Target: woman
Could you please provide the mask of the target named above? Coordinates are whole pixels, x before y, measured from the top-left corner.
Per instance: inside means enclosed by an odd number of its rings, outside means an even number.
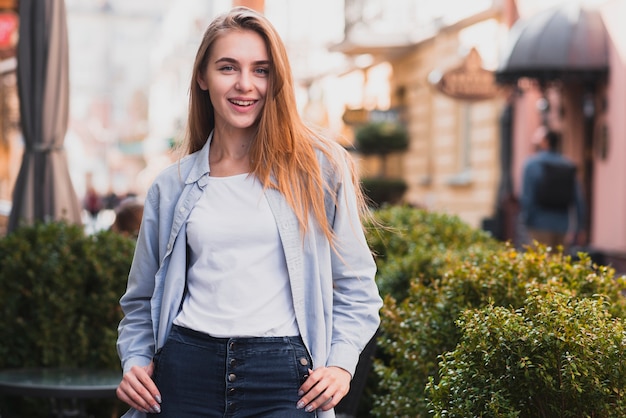
[[[379,310],[382,304],[374,281],[375,265],[366,243],[360,219],[365,207],[351,161],[344,149],[309,130],[298,117],[287,54],[278,33],[262,15],[241,6],[215,19],[207,28],[194,62],[186,142],[188,153],[179,163],[163,171],[148,191],[144,204],[144,214],[126,292],[120,300],[125,316],[119,326],[118,350],[125,375],[117,390],[118,398],[131,406],[127,418],[154,412],[166,417],[261,416],[265,417],[334,416],[333,409],[347,392],[360,352],[379,326]]]

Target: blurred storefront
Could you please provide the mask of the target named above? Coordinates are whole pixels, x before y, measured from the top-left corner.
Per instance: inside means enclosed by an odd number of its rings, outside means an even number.
[[[626,130],[626,61],[626,28],[618,19],[626,14],[626,0],[571,1],[505,0],[461,2],[442,1],[435,5],[428,1],[406,0],[393,5],[402,10],[391,10],[384,1],[346,0],[346,29],[344,41],[331,48],[352,58],[355,64],[352,73],[363,74],[363,92],[367,89],[368,73],[386,63],[391,69],[388,79],[390,101],[387,109],[373,109],[365,100],[361,107],[346,109],[347,122],[353,132],[376,110],[393,110],[400,114],[410,133],[410,148],[400,156],[393,169],[400,170],[409,187],[403,198],[405,202],[433,210],[454,213],[472,225],[490,230],[499,238],[521,245],[528,243],[518,217],[523,162],[533,151],[532,136],[542,123],[563,133],[563,153],[577,163],[589,211],[585,235],[577,244],[626,272]],[[367,57],[369,64],[358,66]]]
[[[531,0],[517,0],[520,19],[512,26],[497,74],[498,83],[508,88],[510,99],[512,148],[511,153],[511,172],[513,191],[519,196],[521,185],[521,173],[523,162],[533,152],[531,140],[534,131],[541,123],[561,132],[564,140],[562,152],[576,162],[588,210],[585,222],[586,235],[578,244],[585,250],[596,255],[599,261],[615,266],[620,271],[626,271],[626,167],[623,162],[626,157],[626,121],[623,116],[626,110],[626,31],[619,17],[626,15],[626,0],[610,0],[587,2],[561,2],[555,5],[542,7]]]
[[[407,203],[432,210],[456,214],[478,228],[494,211],[500,174],[499,157],[499,118],[503,103],[493,72],[497,64],[497,46],[494,42],[502,33],[503,7],[495,1],[458,2],[443,1],[438,4],[419,0],[405,0],[394,4],[393,9],[384,1],[346,0],[346,29],[344,41],[331,48],[353,58],[355,65],[353,73],[363,73],[364,87],[383,64],[388,66],[389,100],[385,107],[373,107],[366,93],[361,107],[345,109],[344,119],[354,132],[380,112],[395,112],[410,134],[410,144],[407,151],[395,156],[395,163],[387,164],[389,176],[401,175],[408,186],[403,199]],[[365,160],[364,171],[371,170]]]

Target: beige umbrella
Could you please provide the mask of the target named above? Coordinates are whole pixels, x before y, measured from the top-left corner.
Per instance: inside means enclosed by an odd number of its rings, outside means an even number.
[[[19,0],[19,15],[20,23],[17,50],[17,77],[21,125],[25,148],[22,163],[14,189],[8,229],[9,233],[21,224],[31,224],[37,221],[65,220],[71,223],[81,223],[81,208],[70,178],[67,158],[63,145],[68,123],[69,95],[69,62],[65,2],[61,0]]]

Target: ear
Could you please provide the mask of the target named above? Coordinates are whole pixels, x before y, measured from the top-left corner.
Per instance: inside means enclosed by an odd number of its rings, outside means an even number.
[[[198,73],[196,77],[196,81],[202,90],[206,91],[208,90],[208,86],[203,77],[201,73]]]

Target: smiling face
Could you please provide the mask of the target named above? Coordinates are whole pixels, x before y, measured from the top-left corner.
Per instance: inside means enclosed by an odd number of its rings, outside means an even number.
[[[269,60],[265,43],[263,39],[258,33],[248,30],[235,30],[227,33],[218,38],[212,46],[204,71],[198,74],[197,81],[201,89],[208,91],[214,110],[216,131],[248,130],[254,129],[264,105],[268,88],[269,72]]]

